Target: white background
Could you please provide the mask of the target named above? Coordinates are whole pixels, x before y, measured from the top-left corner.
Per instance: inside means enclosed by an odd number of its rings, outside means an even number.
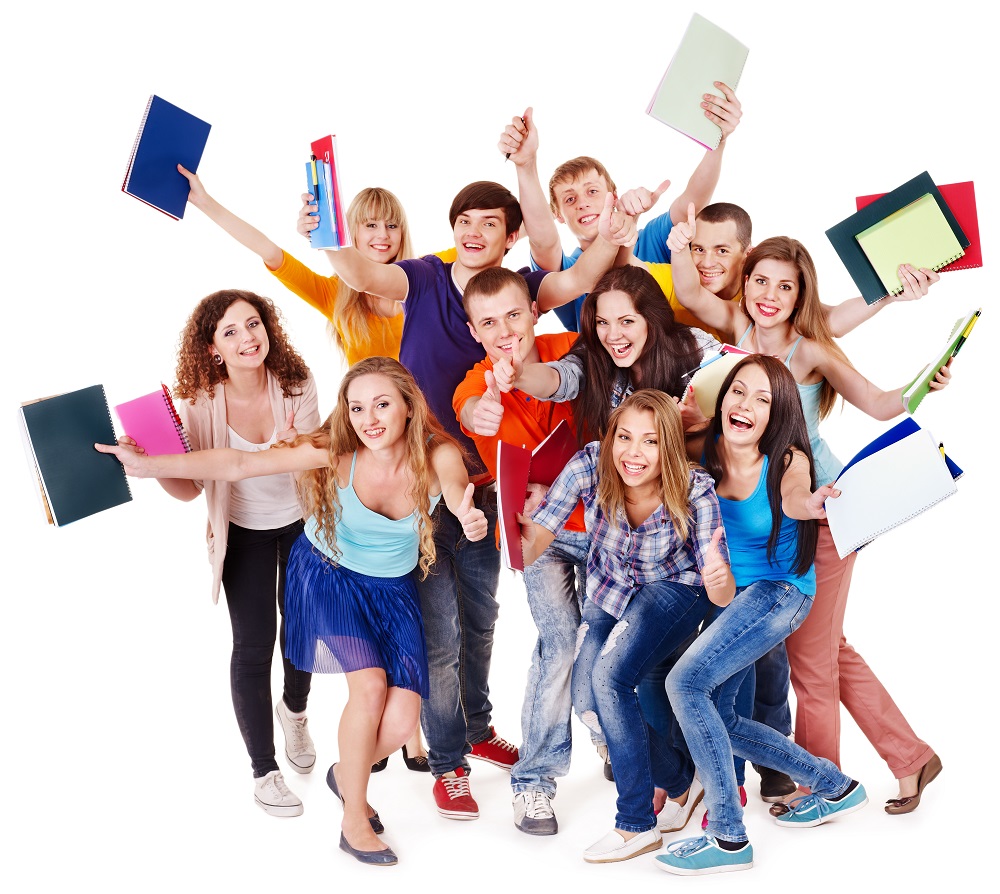
[[[760,891],[785,883],[820,891],[966,879],[984,860],[995,796],[992,766],[996,579],[984,505],[993,489],[985,431],[995,430],[987,365],[996,311],[986,291],[996,247],[992,55],[996,23],[953,3],[539,3],[177,3],[109,3],[24,5],[5,20],[3,174],[3,288],[13,360],[3,386],[7,580],[4,620],[6,876],[20,879],[18,891],[94,884],[110,891],[265,890],[366,885],[371,891],[416,884],[509,891],[558,884],[580,889],[668,883],[649,856],[616,866],[587,866],[580,852],[613,825],[614,793],[579,726],[572,773],[558,788],[559,836],[534,840],[512,827],[509,786],[500,770],[477,765],[472,783],[483,815],[475,824],[446,821],[434,813],[429,777],[406,772],[397,755],[370,788],[401,862],[391,873],[361,867],[336,849],[341,809],[323,783],[324,769],[337,758],[336,726],[346,689],[340,678],[316,678],[309,712],[321,768],[308,778],[285,773],[307,808],[298,820],[271,819],[253,806],[250,768],[228,701],[228,613],[210,602],[210,573],[203,546],[205,505],[173,502],[151,481],[132,481],[134,502],[59,529],[46,527],[29,478],[15,422],[18,402],[103,382],[112,405],[172,381],[177,336],[193,304],[219,287],[251,288],[278,301],[293,341],[317,375],[322,414],[331,408],[342,369],[320,316],[281,287],[258,261],[193,209],[177,223],[119,191],[147,96],[155,92],[214,125],[199,173],[212,194],[321,272],[328,266],[294,231],[308,143],[325,133],[337,133],[347,194],[378,184],[395,191],[407,208],[418,253],[450,245],[447,210],[456,191],[472,179],[495,179],[515,189],[515,173],[494,148],[502,127],[529,104],[535,107],[543,179],[564,159],[586,153],[603,159],[622,188],[674,180],[664,204],[676,196],[703,153],[700,146],[645,115],[645,107],[695,8],[751,47],[738,93],[746,115],[729,146],[716,197],[748,208],[757,240],[783,233],[799,238],[813,251],[827,303],[857,294],[823,232],[853,211],[855,195],[886,191],[927,169],[937,183],[975,180],[986,267],[948,274],[918,305],[892,307],[842,342],[855,364],[877,384],[893,388],[914,375],[966,309],[983,305],[983,319],[956,365],[953,387],[923,404],[918,416],[966,470],[958,495],[866,549],[858,561],[847,620],[848,639],[869,659],[916,729],[940,753],[945,769],[912,816],[887,818],[880,804],[896,792],[891,775],[845,714],[843,765],[868,786],[872,806],[841,823],[802,833],[777,829],[764,811],[751,770],[747,822],[758,865],[738,883]],[[492,678],[497,728],[517,742],[524,679],[534,636],[519,579],[504,574]],[[825,422],[825,435],[843,459],[888,427],[847,408]],[[524,262],[523,243],[508,256],[511,267]],[[687,883],[716,890],[723,877]]]

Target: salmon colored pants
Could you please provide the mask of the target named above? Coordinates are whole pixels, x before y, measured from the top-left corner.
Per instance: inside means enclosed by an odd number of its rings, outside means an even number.
[[[841,702],[897,779],[917,772],[933,755],[933,750],[916,735],[882,684],[864,660],[845,639],[843,629],[849,587],[857,552],[840,560],[827,523],[821,521],[815,563],[817,591],[811,611],[801,626],[787,638],[786,645],[797,706],[793,741],[815,756],[828,758],[840,767],[840,706]]]

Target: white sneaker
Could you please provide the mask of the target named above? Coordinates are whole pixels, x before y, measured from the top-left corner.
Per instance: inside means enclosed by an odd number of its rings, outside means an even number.
[[[584,853],[584,860],[593,863],[602,863],[623,861],[660,848],[662,844],[662,837],[657,827],[638,834],[627,840],[622,835],[617,829],[613,829],[602,838],[586,849]]]
[[[283,700],[280,698],[275,708],[275,712],[282,728],[285,740],[285,754],[293,770],[302,774],[310,773],[315,765],[316,759],[315,748],[307,727],[308,721],[306,717],[294,718],[290,716]]]
[[[558,831],[558,826],[549,795],[542,790],[529,790],[516,793],[513,799],[513,804],[515,817],[514,822],[516,827],[527,834],[538,835],[555,835]]]
[[[280,771],[275,770],[255,780],[254,798],[257,805],[269,815],[289,817],[303,815],[303,802],[287,788]]]
[[[657,816],[658,829],[663,833],[680,831],[687,825],[696,807],[703,797],[704,790],[696,773],[688,792],[687,800],[683,806],[674,801],[667,799],[662,810]]]

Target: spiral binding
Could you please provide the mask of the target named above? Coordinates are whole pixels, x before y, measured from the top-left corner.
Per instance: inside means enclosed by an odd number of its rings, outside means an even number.
[[[161,383],[164,395],[164,400],[172,418],[176,430],[184,446],[185,452],[191,452],[192,450],[189,439],[185,430],[181,419],[173,402],[169,389],[165,384]]]

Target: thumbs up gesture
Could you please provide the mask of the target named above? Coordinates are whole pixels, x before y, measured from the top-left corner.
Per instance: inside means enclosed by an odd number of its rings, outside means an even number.
[[[497,434],[503,417],[504,408],[501,402],[501,393],[493,372],[485,371],[486,390],[481,398],[477,401],[473,414],[473,431],[477,434],[483,436],[493,436]]]
[[[651,209],[670,186],[670,180],[665,180],[652,192],[643,187],[629,190],[622,195],[617,203],[620,210],[628,214],[636,216]]]
[[[522,347],[522,340],[520,336],[515,336],[514,348],[510,356],[505,356],[494,363],[493,376],[496,385],[500,392],[509,393],[515,386],[523,371],[523,359],[521,355]]]
[[[605,205],[601,213],[598,224],[599,235],[609,243],[624,247],[632,247],[638,239],[638,230],[635,216],[619,211],[614,211],[615,201],[614,193],[608,192],[605,198]]]
[[[482,539],[486,536],[488,529],[488,524],[484,513],[479,509],[473,506],[474,485],[469,482],[456,516],[462,526],[464,534],[469,541],[477,541]]]
[[[702,568],[702,580],[708,594],[709,599],[716,605],[723,606],[728,605],[735,593],[735,584],[729,564],[724,560],[721,552],[720,545],[725,530],[720,526],[714,532],[710,543],[705,551],[704,564]]]
[[[671,252],[681,252],[687,250],[695,237],[696,229],[696,215],[694,203],[689,203],[688,207],[687,220],[679,221],[672,227],[667,239],[667,246]]]

